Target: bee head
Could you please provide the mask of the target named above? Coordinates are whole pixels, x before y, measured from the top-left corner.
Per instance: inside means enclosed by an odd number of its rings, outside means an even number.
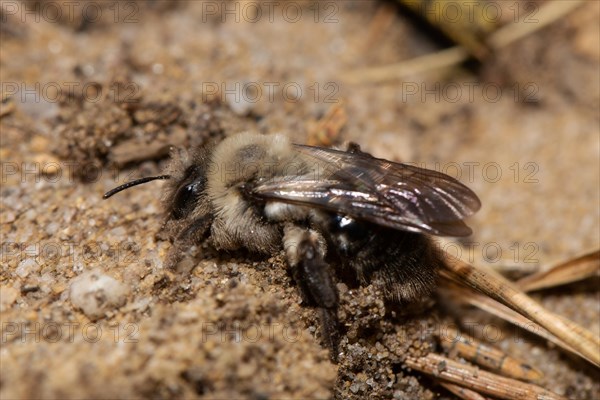
[[[155,180],[168,180],[162,196],[162,201],[167,213],[167,220],[182,220],[192,214],[197,213],[205,214],[208,208],[205,194],[207,177],[206,176],[207,163],[209,159],[210,146],[205,146],[189,151],[178,149],[172,149],[171,162],[167,168],[166,174],[157,176],[140,178],[121,185],[105,193],[102,198],[106,199],[126,189]]]
[[[173,184],[174,188],[170,190],[170,194],[168,202],[171,208],[170,217],[176,220],[182,219],[192,211],[205,190],[206,184],[206,178],[201,167],[197,165],[190,165],[184,172],[183,177]],[[161,176],[146,177],[134,180],[114,188],[104,194],[102,199],[107,199],[122,191],[141,184],[156,180],[160,180],[175,179],[170,175],[159,175]]]

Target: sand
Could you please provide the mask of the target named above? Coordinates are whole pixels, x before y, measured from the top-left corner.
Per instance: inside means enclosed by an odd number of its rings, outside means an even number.
[[[338,78],[343,72],[402,61],[440,49],[437,41],[392,7],[392,22],[379,33],[371,24],[380,4],[363,2],[293,3],[296,8],[264,5],[258,14],[254,2],[106,3],[91,2],[57,8],[55,2],[39,2],[37,12],[24,12],[34,5],[3,1],[0,71],[3,99],[0,116],[2,174],[0,311],[2,326],[0,390],[1,398],[366,398],[430,399],[454,397],[433,380],[402,366],[404,357],[439,350],[434,333],[445,323],[457,322],[543,371],[541,386],[573,399],[599,398],[598,370],[537,338],[481,312],[462,308],[437,295],[417,306],[399,308],[387,303],[375,287],[353,287],[340,281],[341,319],[345,327],[339,364],[332,363],[322,343],[316,310],[304,305],[280,253],[265,258],[243,253],[218,253],[203,243],[191,249],[175,270],[164,263],[171,243],[161,236],[160,182],[150,183],[103,202],[102,193],[132,178],[160,173],[167,161],[170,146],[190,147],[243,130],[285,133],[299,143],[307,142],[317,122],[335,105],[347,114],[338,139],[356,141],[376,156],[441,170],[471,186],[482,200],[483,209],[468,221],[475,234],[465,241],[447,240],[441,243],[476,263],[541,268],[600,247],[600,199],[600,108],[598,3],[588,2],[570,15],[503,50],[479,68],[414,75],[393,83],[348,85]],[[534,294],[542,304],[600,334],[600,308],[596,281]]]

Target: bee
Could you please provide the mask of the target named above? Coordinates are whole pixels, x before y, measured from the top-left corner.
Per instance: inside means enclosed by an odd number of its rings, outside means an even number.
[[[282,134],[266,135],[246,132],[227,137],[219,143],[175,153],[165,175],[135,180],[115,188],[104,195],[105,199],[127,188],[154,180],[167,180],[164,191],[165,228],[173,239],[174,248],[181,249],[208,239],[217,250],[245,250],[266,255],[283,251],[301,295],[306,302],[320,310],[323,342],[330,348],[332,359],[336,360],[341,328],[338,318],[339,297],[336,282],[342,276],[350,276],[357,284],[378,284],[386,298],[399,302],[411,302],[429,294],[434,288],[437,269],[443,261],[430,236],[469,236],[472,230],[462,220],[480,209],[480,200],[470,189],[451,177],[435,171],[380,159],[362,151],[354,142],[344,150],[293,144]]]

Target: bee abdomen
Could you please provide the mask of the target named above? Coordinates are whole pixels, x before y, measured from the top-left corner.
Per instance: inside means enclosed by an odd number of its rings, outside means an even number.
[[[337,243],[347,247],[341,249],[345,256],[346,264],[356,271],[358,280],[365,284],[373,283],[381,285],[387,298],[402,302],[411,302],[428,295],[434,290],[436,279],[436,271],[442,262],[434,244],[427,235],[369,226],[372,224],[363,224],[362,231],[357,231],[358,227],[352,227],[355,233],[354,237],[359,239],[347,243],[338,239]]]

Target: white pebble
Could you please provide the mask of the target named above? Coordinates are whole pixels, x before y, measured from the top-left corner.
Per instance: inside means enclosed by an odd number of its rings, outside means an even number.
[[[30,258],[29,258],[20,262],[15,272],[19,277],[23,278],[27,277],[30,273],[39,271],[40,267],[35,261],[34,259]]]
[[[24,215],[25,219],[30,220],[34,220],[37,215],[37,211],[33,209],[31,209],[24,213]]]
[[[164,67],[163,65],[159,63],[156,63],[152,65],[152,71],[154,74],[158,74],[158,75],[163,73],[164,71]]]
[[[48,235],[52,236],[57,232],[60,227],[60,225],[56,222],[51,222],[46,226],[45,231]]]
[[[103,274],[97,271],[90,271],[81,275],[73,280],[70,287],[70,299],[73,305],[81,310],[91,319],[95,319],[103,317],[106,312],[123,306],[126,302],[129,291],[129,287],[109,276]]]
[[[109,237],[111,237],[113,239],[119,240],[124,238],[126,234],[126,230],[121,226],[114,228],[109,231]]]
[[[64,212],[63,217],[64,222],[69,223],[74,216],[76,212],[76,209],[74,208],[69,208]]]
[[[228,104],[231,110],[236,114],[240,116],[244,116],[249,114],[255,106],[257,100],[257,96],[261,97],[252,91],[253,87],[251,86],[242,85],[237,92],[233,99],[229,99]]]
[[[5,216],[3,223],[9,223],[15,221],[16,217],[14,213],[9,211],[9,212],[6,213]]]
[[[1,285],[0,290],[3,296],[0,296],[0,312],[4,312],[5,310],[9,309],[12,304],[17,300],[19,293],[15,288],[8,286]]]

